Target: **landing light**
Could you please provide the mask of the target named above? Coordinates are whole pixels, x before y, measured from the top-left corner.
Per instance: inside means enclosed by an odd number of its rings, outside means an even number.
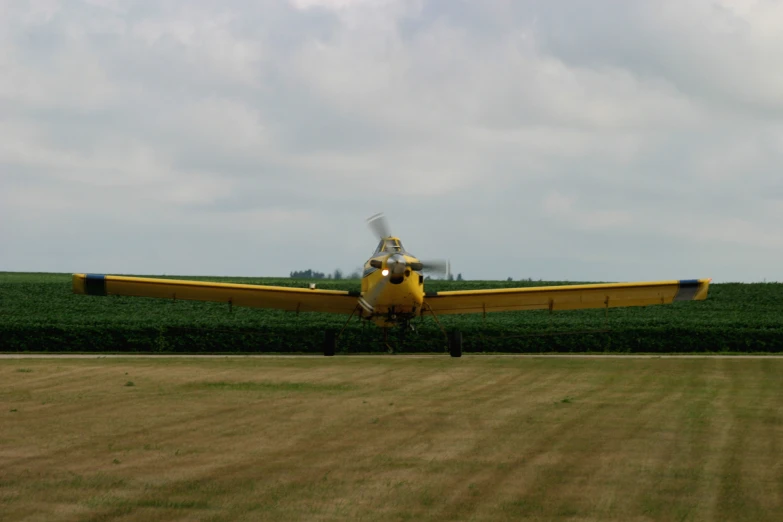
[[[383,277],[388,276],[389,272],[389,270],[387,269],[383,269],[382,272]]]

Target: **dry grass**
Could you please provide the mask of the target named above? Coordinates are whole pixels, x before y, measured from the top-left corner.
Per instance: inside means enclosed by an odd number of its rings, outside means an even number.
[[[378,357],[373,358],[0,360],[0,518],[4,520],[426,520],[779,520],[783,511],[783,360],[678,359],[529,359],[443,356],[434,358]]]

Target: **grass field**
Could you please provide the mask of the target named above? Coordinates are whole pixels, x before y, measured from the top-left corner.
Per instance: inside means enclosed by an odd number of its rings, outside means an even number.
[[[341,328],[347,317],[331,314],[310,314],[235,307],[230,311],[226,304],[111,296],[107,298],[72,294],[70,274],[0,273],[0,351],[93,352],[157,352],[202,353],[248,352],[261,353],[282,352],[321,353],[325,329]],[[466,352],[540,353],[545,352],[783,352],[783,284],[712,284],[707,301],[678,302],[671,305],[613,309],[606,315],[604,310],[515,312],[445,316],[440,319],[446,329],[463,331]],[[354,321],[346,328],[337,346],[340,353],[386,352],[381,329]],[[414,323],[417,329],[399,349],[404,352],[444,352],[444,335],[430,317]],[[426,288],[430,291],[558,284],[563,282],[523,281],[427,281]],[[310,282],[289,278],[189,278],[304,287]],[[317,281],[320,288],[359,290],[359,280]]]
[[[0,362],[0,520],[166,520],[662,520],[780,520],[783,512],[783,359],[581,359],[492,357],[375,357],[302,358],[20,359]]]

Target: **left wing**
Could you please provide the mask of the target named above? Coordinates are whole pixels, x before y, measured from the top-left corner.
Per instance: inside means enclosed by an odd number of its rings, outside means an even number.
[[[131,277],[96,274],[73,274],[73,292],[77,294],[96,295],[116,295],[221,302],[239,306],[267,308],[306,312],[320,312],[350,314],[355,310],[358,304],[359,292],[312,289],[195,281]]]
[[[459,314],[541,309],[560,310],[567,310],[597,308],[607,308],[669,304],[675,301],[698,300],[706,300],[710,279],[678,280],[651,282],[574,285],[539,287],[510,288],[479,290],[434,292],[425,294],[423,313],[430,310],[437,314]]]

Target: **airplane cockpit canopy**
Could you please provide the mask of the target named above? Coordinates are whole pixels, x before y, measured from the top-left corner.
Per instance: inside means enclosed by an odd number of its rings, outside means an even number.
[[[380,241],[379,245],[376,249],[375,254],[386,253],[392,254],[393,253],[401,253],[406,252],[402,244],[399,239],[393,238],[388,238]]]

